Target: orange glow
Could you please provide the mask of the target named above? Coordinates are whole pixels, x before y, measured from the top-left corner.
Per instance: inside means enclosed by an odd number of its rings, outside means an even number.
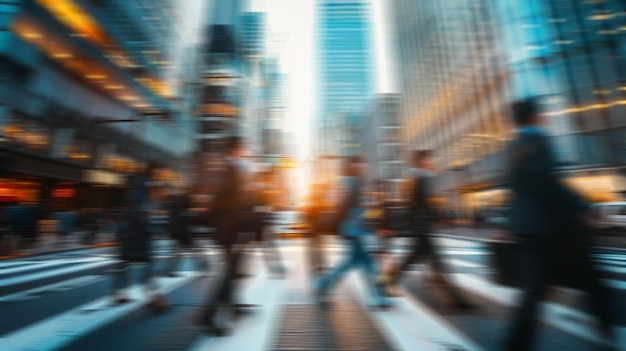
[[[113,44],[112,40],[108,37],[92,17],[85,13],[81,7],[71,0],[36,0],[36,2],[49,11],[62,22],[78,34],[81,34],[91,41],[99,45],[108,45]]]
[[[73,197],[75,193],[74,189],[70,188],[58,188],[53,190],[53,192],[52,197],[57,198],[71,198]]]
[[[99,46],[109,60],[115,64],[123,68],[128,68],[136,65],[129,56],[125,54],[123,50],[119,49],[117,43],[110,37],[107,34],[94,18],[89,15],[79,4],[72,0],[36,0],[36,2],[47,10],[58,19],[76,33],[76,36],[84,38]],[[166,98],[172,98],[176,96],[168,85],[156,79],[149,77],[145,77],[143,84],[155,93]],[[29,35],[37,35],[37,39],[43,37],[37,32],[33,32]]]
[[[217,116],[232,117],[237,116],[239,111],[231,105],[227,104],[208,104],[203,106],[202,113],[209,115]]]
[[[55,59],[66,68],[82,76],[105,89],[119,91],[119,96],[136,96],[130,89],[121,84],[114,78],[115,74],[101,66],[96,60],[86,58],[76,59],[75,50],[66,42],[62,39],[54,35],[48,35],[45,40],[41,40],[28,34],[44,32],[49,32],[42,24],[26,16],[20,16],[13,26],[13,30],[17,35],[38,48],[44,53]],[[139,98],[133,98],[132,101],[136,101],[148,105],[143,101],[139,101]],[[121,100],[124,101],[130,101],[132,100]]]
[[[52,54],[52,57],[57,58],[73,58],[74,56],[72,54],[68,53],[56,53]]]
[[[22,34],[25,38],[32,39],[39,39],[43,37],[40,33],[32,32],[27,32]]]
[[[108,78],[104,75],[98,74],[90,74],[85,77],[89,79],[100,80]]]
[[[626,100],[619,100],[611,102],[604,104],[594,104],[585,106],[575,107],[558,111],[549,112],[544,115],[551,116],[556,116],[569,113],[575,113],[587,111],[600,109],[604,109],[620,105],[626,104]]]

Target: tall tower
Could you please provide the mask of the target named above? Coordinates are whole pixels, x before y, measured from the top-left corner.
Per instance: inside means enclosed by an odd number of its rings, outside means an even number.
[[[357,140],[353,140],[354,130],[359,124],[359,117],[366,107],[375,90],[374,60],[372,32],[372,13],[370,0],[319,0],[317,8],[317,35],[319,104],[319,114],[316,121],[316,127],[320,137],[316,138],[321,144],[317,146],[318,152],[324,154],[344,155],[352,153]],[[333,135],[339,140],[329,140]]]

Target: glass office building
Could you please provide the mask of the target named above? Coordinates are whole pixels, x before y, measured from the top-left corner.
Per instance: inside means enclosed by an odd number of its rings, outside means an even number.
[[[201,18],[183,16],[188,6],[201,5],[197,0],[183,3],[169,0],[152,1],[46,0],[5,1],[0,8],[0,133],[2,137],[1,150],[11,155],[15,162],[3,184],[37,184],[38,189],[26,192],[45,202],[53,201],[58,194],[71,195],[70,204],[77,206],[101,206],[110,205],[105,187],[124,187],[127,175],[140,171],[148,162],[157,161],[165,168],[179,170],[191,150],[190,106],[181,104],[186,60],[191,52],[193,27]]]
[[[570,183],[581,190],[592,201],[615,200],[623,189],[621,176],[624,164],[625,80],[626,38],[624,34],[626,15],[623,1],[534,0],[530,1],[500,0],[396,0],[392,12],[402,87],[405,140],[414,148],[430,148],[438,150],[444,170],[440,178],[439,191],[448,194],[453,206],[467,208],[498,205],[504,198],[502,187],[503,150],[513,133],[508,106],[512,100],[528,97],[538,97],[547,118],[548,126],[558,153],[562,171]]]
[[[359,117],[365,109],[374,91],[372,23],[371,5],[368,0],[320,0],[317,7],[317,54],[319,68],[317,78],[319,103],[317,127],[326,142],[326,152],[341,154],[355,154],[358,150],[354,127],[359,121]],[[328,133],[339,129],[342,133]],[[328,135],[333,135],[334,140],[329,140]]]

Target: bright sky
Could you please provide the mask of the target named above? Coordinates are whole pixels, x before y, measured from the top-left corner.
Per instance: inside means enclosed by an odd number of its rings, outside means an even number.
[[[289,74],[288,105],[286,130],[293,131],[299,148],[298,157],[305,157],[309,155],[310,135],[309,131],[312,119],[315,114],[314,104],[316,100],[315,77],[315,51],[314,22],[315,4],[320,0],[252,0],[251,11],[263,11],[268,13],[268,48],[270,56],[278,56],[283,72]],[[392,62],[390,58],[390,37],[387,30],[385,15],[387,0],[370,0],[372,4],[374,31],[374,48],[376,53],[377,73],[377,93],[383,93],[395,92]]]
[[[388,28],[388,17],[389,5],[388,0],[372,0],[372,4],[374,27],[374,34],[377,69],[377,93],[393,93],[397,92],[395,85],[393,61],[392,58],[392,37]]]
[[[279,58],[281,70],[288,75],[288,91],[285,131],[293,133],[294,138],[295,156],[302,160],[307,159],[311,153],[312,122],[316,112],[315,106],[317,89],[315,80],[316,64],[314,22],[315,6],[318,0],[252,0],[250,10],[266,12],[268,17],[268,55]],[[390,65],[391,61],[389,57],[390,49],[388,43],[390,38],[385,29],[387,24],[384,18],[385,5],[388,0],[372,0],[374,32],[374,40],[377,68],[377,93],[383,93],[394,92],[393,77],[393,69]],[[307,175],[311,173],[304,169],[301,178],[304,183],[308,183]]]
[[[306,158],[309,154],[309,147],[310,137],[309,128],[314,112],[315,91],[313,77],[314,69],[313,14],[315,0],[267,0],[258,2],[265,3],[264,9],[268,14],[268,45],[269,55],[278,57],[282,71],[288,75],[287,119],[285,129],[293,133],[298,151],[296,155],[300,158]]]

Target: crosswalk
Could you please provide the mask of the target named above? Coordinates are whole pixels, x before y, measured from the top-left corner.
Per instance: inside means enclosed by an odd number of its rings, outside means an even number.
[[[115,263],[114,257],[106,253],[45,259],[0,262],[0,315],[5,320],[0,322],[0,351],[83,350],[87,344],[89,350],[133,350],[137,349],[194,351],[335,350],[496,350],[496,340],[507,324],[506,310],[514,306],[519,290],[496,285],[483,274],[466,273],[482,266],[482,260],[472,260],[472,247],[454,247],[445,250],[448,264],[459,269],[451,278],[489,312],[442,312],[426,297],[428,280],[418,272],[410,274],[401,298],[393,298],[394,308],[382,311],[368,308],[366,286],[358,272],[350,273],[331,297],[336,303],[329,312],[317,308],[311,294],[312,280],[306,269],[306,244],[297,240],[281,242],[281,251],[289,271],[287,279],[272,279],[259,255],[250,258],[248,266],[252,277],[243,281],[241,301],[257,305],[252,314],[233,324],[233,335],[220,338],[206,336],[194,325],[193,314],[203,303],[203,297],[215,281],[200,272],[184,271],[179,277],[160,278],[160,288],[172,301],[174,308],[164,316],[152,316],[144,313],[145,301],[139,285],[130,287],[131,303],[112,307],[108,298],[109,270]],[[576,346],[573,350],[596,350],[605,343],[595,330],[592,316],[569,302],[546,301],[540,318],[547,330],[546,343],[557,341]],[[34,314],[38,317],[23,321],[18,327],[11,327],[10,314]],[[600,257],[603,264],[618,268],[625,259],[620,255]],[[626,324],[618,328],[622,349],[626,350]],[[341,257],[341,247],[335,246],[329,252],[334,262]],[[540,337],[538,350],[560,349],[544,345]],[[485,256],[485,250],[476,247],[475,256]],[[132,340],[134,331],[144,333]],[[37,306],[43,306],[41,311],[30,310]],[[186,331],[185,337],[178,334],[181,329]]]

